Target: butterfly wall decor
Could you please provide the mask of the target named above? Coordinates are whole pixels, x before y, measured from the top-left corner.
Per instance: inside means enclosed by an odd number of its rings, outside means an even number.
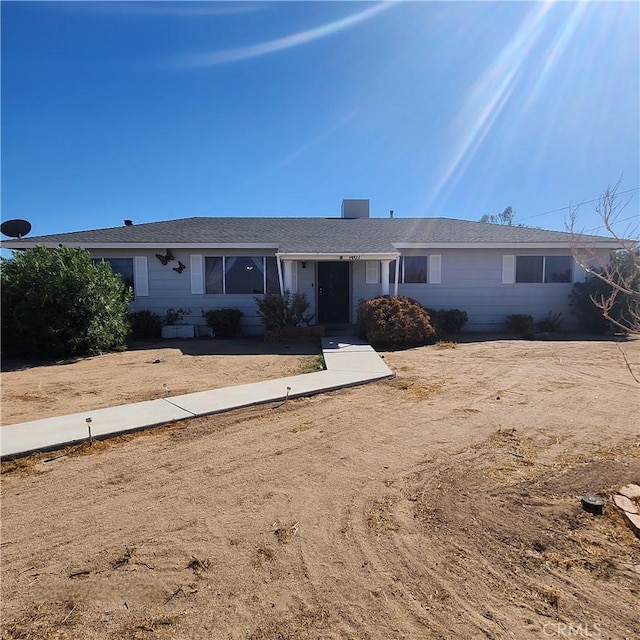
[[[181,261],[178,261],[178,267],[174,267],[173,270],[180,274],[186,267]]]
[[[162,265],[166,266],[167,264],[175,259],[170,249],[167,249],[165,255],[164,255],[157,253],[155,255],[162,264]]]

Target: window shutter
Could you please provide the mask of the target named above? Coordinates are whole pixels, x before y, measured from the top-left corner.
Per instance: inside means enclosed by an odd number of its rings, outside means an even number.
[[[429,258],[429,283],[434,284],[441,284],[441,255],[431,255]]]
[[[134,289],[136,297],[139,296],[149,296],[147,256],[136,256],[134,259]]]
[[[204,294],[204,257],[200,254],[192,254],[190,257],[190,267],[191,289],[191,294]]]
[[[502,255],[502,284],[515,284],[515,255]]]
[[[292,293],[297,293],[298,291],[298,262],[293,260],[292,265]]]
[[[379,268],[380,264],[379,261],[366,261],[366,284],[379,284],[380,282]]]

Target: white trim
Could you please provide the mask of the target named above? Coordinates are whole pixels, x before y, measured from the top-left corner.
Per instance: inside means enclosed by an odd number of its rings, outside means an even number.
[[[400,255],[397,253],[369,253],[363,252],[359,253],[355,252],[351,253],[346,252],[340,253],[288,253],[278,252],[275,254],[284,260],[311,261],[341,261],[350,262],[372,260],[394,260]]]
[[[134,288],[135,296],[149,296],[148,273],[148,265],[146,256],[134,256],[134,267],[133,271],[134,281]]]
[[[428,256],[428,284],[441,284],[441,255],[437,254],[432,254]]]
[[[550,241],[550,242],[504,243],[490,242],[455,242],[447,243],[443,242],[425,243],[392,243],[393,247],[399,250],[408,249],[492,249],[498,250],[507,249],[557,249],[566,250],[571,248],[570,242],[557,241],[557,242]],[[606,249],[617,248],[620,246],[618,242],[612,240],[589,243],[589,247]]]
[[[125,242],[100,243],[76,241],[61,242],[57,241],[23,241],[0,240],[0,248],[17,250],[42,246],[48,248],[56,248],[60,246],[79,247],[90,249],[133,249],[154,251],[160,246],[175,249],[202,249],[215,250],[219,249],[240,250],[278,250],[279,244],[275,243],[182,243],[169,241],[141,243]],[[567,249],[571,247],[569,241],[559,241],[510,243],[489,242],[448,242],[412,243],[391,243],[396,250],[408,249],[522,249]],[[340,256],[361,255],[363,259],[394,259],[398,253],[345,252],[341,253],[282,253],[281,256],[289,256],[293,259],[316,260],[339,260]],[[620,243],[614,240],[601,240],[588,243],[593,249],[619,249]]]
[[[282,264],[280,256],[276,254],[276,258],[278,273],[280,289],[280,295],[284,297],[284,284]]]
[[[400,265],[400,256],[398,256],[395,262],[395,271],[394,276],[395,274],[394,291],[394,296],[398,296],[399,279]]]
[[[293,268],[298,264],[293,261],[287,259],[283,261],[283,283],[284,291],[288,291],[293,294],[297,292],[297,269]]]
[[[277,250],[279,245],[275,243],[178,243],[169,241],[149,242],[145,243],[121,242],[101,243],[76,241],[62,242],[56,241],[40,242],[36,241],[30,242],[17,242],[2,240],[0,244],[0,248],[13,249],[22,249],[40,246],[47,248],[56,248],[61,246],[70,247],[79,247],[89,249],[133,249],[154,251],[160,246],[174,249],[242,249]]]
[[[379,280],[381,284],[381,295],[389,295],[389,282],[390,264],[391,260],[384,260],[379,263],[376,262],[375,264],[380,264],[380,276]]]
[[[191,293],[197,295],[205,294],[204,285],[204,256],[201,254],[190,254],[190,269],[191,289]]]
[[[502,255],[502,284],[515,284],[515,279],[516,255]]]

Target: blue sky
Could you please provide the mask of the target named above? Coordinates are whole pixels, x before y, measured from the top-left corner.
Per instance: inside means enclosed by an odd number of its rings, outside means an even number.
[[[587,231],[598,232],[593,199],[620,179],[621,202],[631,198],[621,218],[638,217],[640,136],[640,5],[635,2],[586,3],[370,2],[264,2],[2,2],[2,219],[27,218],[33,225],[32,235],[121,225],[126,217],[138,223],[193,216],[338,216],[342,198],[370,198],[372,216],[421,217],[439,216],[474,220],[512,205],[518,222],[563,231],[568,205],[581,203],[580,224]]]

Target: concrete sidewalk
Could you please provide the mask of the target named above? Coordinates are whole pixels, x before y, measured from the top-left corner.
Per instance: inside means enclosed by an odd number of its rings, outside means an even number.
[[[0,427],[0,456],[7,457],[61,446],[89,439],[86,418],[91,418],[91,433],[97,438],[191,418],[284,399],[311,395],[393,376],[391,371],[371,346],[356,338],[322,338],[322,347],[326,370],[313,373],[177,396],[33,421]]]

